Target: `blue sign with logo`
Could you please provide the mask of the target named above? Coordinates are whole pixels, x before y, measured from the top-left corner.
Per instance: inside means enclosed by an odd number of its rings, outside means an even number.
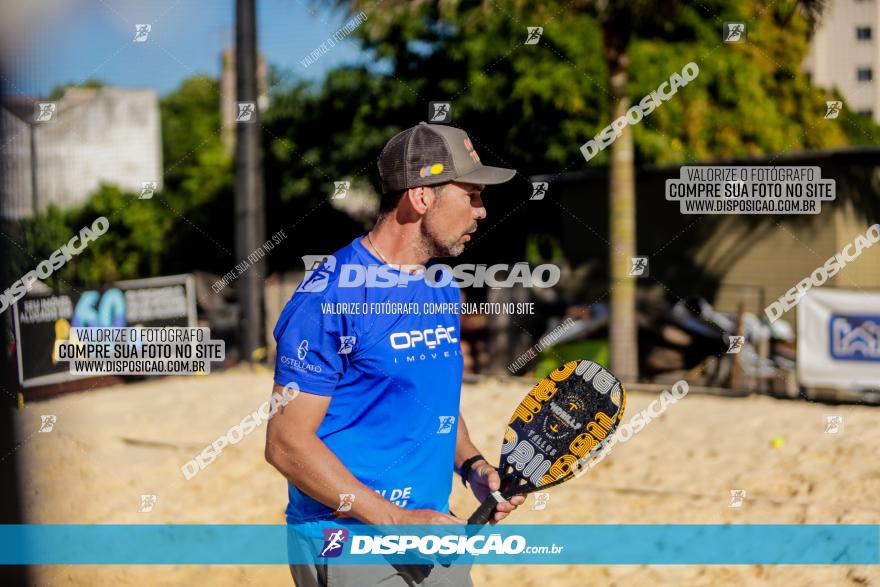
[[[843,361],[865,361],[880,362],[880,315],[842,315],[832,314],[829,323],[829,353],[833,359]]]

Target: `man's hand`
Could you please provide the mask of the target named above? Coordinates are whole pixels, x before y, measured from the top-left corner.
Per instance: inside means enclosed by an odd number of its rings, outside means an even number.
[[[500,487],[500,477],[497,470],[484,460],[480,460],[473,465],[470,471],[468,481],[476,498],[482,503],[493,491],[497,491]],[[496,511],[490,520],[490,524],[500,522],[525,501],[525,495],[514,495],[507,501],[499,503],[496,507]]]

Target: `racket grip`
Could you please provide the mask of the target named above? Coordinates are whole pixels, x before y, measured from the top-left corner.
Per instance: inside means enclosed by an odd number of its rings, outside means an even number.
[[[495,491],[488,496],[468,520],[467,524],[480,525],[485,525],[491,520],[496,508],[497,504],[506,501],[499,491]]]

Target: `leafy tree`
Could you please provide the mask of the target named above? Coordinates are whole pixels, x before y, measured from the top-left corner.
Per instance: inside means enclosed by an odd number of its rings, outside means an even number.
[[[102,216],[108,217],[110,226],[107,232],[89,243],[87,248],[67,262],[46,281],[50,287],[64,289],[86,285],[96,285],[120,279],[128,279],[161,274],[161,259],[174,223],[173,218],[158,207],[146,204],[150,200],[137,200],[137,194],[123,192],[118,187],[104,184],[82,207],[63,211],[52,205],[43,213],[33,218],[21,220],[16,227],[16,241],[22,246],[13,251],[12,274],[21,276],[34,269],[38,263],[49,259],[52,253],[67,243],[85,227],[91,227],[95,219]]]
[[[122,191],[118,187],[104,184],[83,207],[71,213],[72,234],[91,224],[96,218],[103,216],[108,218],[110,227],[105,234],[90,243],[88,249],[77,258],[79,262],[71,263],[75,282],[87,284],[107,283],[114,280],[160,275],[162,257],[167,251],[167,242],[175,224],[175,219],[164,209],[155,205],[152,200],[138,200],[138,194]]]
[[[234,172],[232,159],[226,154],[222,143],[220,114],[219,85],[217,81],[206,76],[195,76],[184,81],[178,90],[165,96],[160,103],[163,143],[164,184],[162,192],[156,194],[149,204],[165,209],[163,213],[174,219],[174,228],[163,246],[162,265],[164,273],[177,273],[198,268],[224,273],[234,266],[233,211]],[[188,254],[179,255],[184,249]]]
[[[23,219],[11,227],[9,275],[15,280],[36,268],[39,263],[47,259],[60,245],[68,242],[73,234],[69,227],[68,214],[51,204],[44,213],[36,217]],[[72,279],[73,271],[66,265],[59,271],[54,272],[47,282],[52,287],[59,287],[66,281]],[[4,288],[10,284],[4,284]]]
[[[165,188],[169,191],[168,197],[176,204],[183,206],[195,206],[211,198],[212,175],[223,169],[229,158],[224,156],[221,138],[220,102],[219,83],[215,79],[200,75],[185,80],[178,90],[163,97],[160,103]],[[202,180],[207,182],[207,190]]]

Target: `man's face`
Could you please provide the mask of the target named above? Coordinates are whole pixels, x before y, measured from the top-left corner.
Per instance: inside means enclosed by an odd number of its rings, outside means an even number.
[[[434,188],[434,198],[423,219],[422,232],[429,247],[430,257],[452,257],[460,255],[463,251],[467,242],[471,240],[471,235],[477,228],[477,221],[486,218],[486,212],[480,195],[485,186],[455,182],[446,184],[440,189]]]

